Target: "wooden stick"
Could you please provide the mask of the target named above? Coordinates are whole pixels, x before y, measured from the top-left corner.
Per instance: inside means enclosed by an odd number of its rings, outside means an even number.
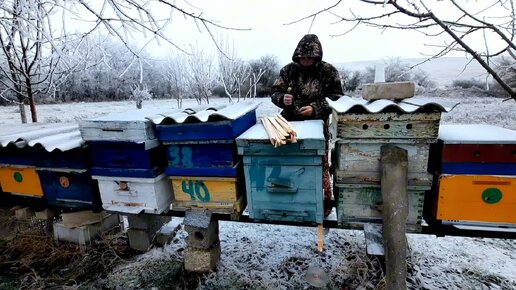
[[[266,118],[262,118],[261,120],[267,134],[273,146],[274,145],[276,148],[275,144],[277,143],[276,140],[277,137],[276,136],[273,129],[269,126],[271,126]]]

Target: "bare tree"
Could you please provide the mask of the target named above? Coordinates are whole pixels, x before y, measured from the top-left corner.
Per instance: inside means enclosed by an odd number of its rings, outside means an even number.
[[[449,40],[441,44],[432,44],[441,50],[427,60],[443,56],[452,51],[463,51],[476,60],[511,97],[516,100],[516,92],[493,68],[487,59],[509,53],[516,61],[514,37],[516,30],[516,9],[513,0],[472,1],[460,2],[455,0],[445,1],[406,0],[402,1],[394,0],[358,0],[354,3],[371,6],[362,15],[344,6],[350,2],[340,0],[326,8],[318,11],[288,24],[311,19],[313,23],[316,17],[322,14],[328,13],[339,19],[336,23],[350,22],[354,25],[342,33],[333,36],[344,35],[359,25],[365,25],[375,27],[383,30],[388,29],[414,30],[422,33],[430,39],[447,35]],[[493,42],[498,42],[496,49],[487,49],[480,44],[476,45],[473,36],[479,33],[481,38],[483,33],[489,34]]]

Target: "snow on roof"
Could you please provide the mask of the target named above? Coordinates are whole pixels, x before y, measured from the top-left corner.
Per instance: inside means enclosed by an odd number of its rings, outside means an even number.
[[[46,150],[49,152],[56,150],[65,151],[83,146],[85,142],[81,136],[78,124],[62,123],[31,123],[29,124],[20,124],[3,128],[0,134],[0,146],[5,147],[12,145],[17,146],[18,148],[42,146]]]
[[[336,102],[328,98],[326,99],[330,107],[334,109],[338,113],[346,113],[352,109],[357,108],[357,107],[365,110],[370,113],[378,113],[390,108],[394,108],[406,113],[411,113],[421,109],[430,109],[442,112],[449,112],[459,103],[443,100],[435,97],[417,96],[410,98],[395,101],[384,99],[370,101],[359,97],[342,96]]]
[[[516,131],[492,125],[482,124],[452,124],[448,125],[441,125],[439,129],[439,134],[438,138],[448,144],[516,144]]]
[[[157,125],[162,124],[169,124],[193,122],[203,122],[223,120],[234,120],[257,108],[258,104],[251,102],[240,102],[238,103],[225,105],[211,106],[202,106],[189,108],[182,110],[177,110],[156,114],[147,118],[155,124]]]
[[[296,139],[300,140],[309,139],[320,139],[324,140],[323,125],[323,120],[308,120],[306,121],[295,121],[289,122],[294,130],[296,131],[297,135]],[[256,124],[250,128],[242,134],[235,139],[239,140],[270,140],[261,122]]]

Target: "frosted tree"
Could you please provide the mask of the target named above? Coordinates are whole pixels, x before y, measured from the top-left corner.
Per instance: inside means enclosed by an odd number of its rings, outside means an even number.
[[[140,53],[151,41],[165,42],[180,51],[187,52],[183,47],[168,36],[166,30],[178,16],[191,20],[191,25],[196,25],[200,32],[206,31],[212,37],[212,29],[239,29],[227,27],[203,17],[203,11],[193,7],[186,1],[170,1],[166,0],[146,1],[120,0],[91,1],[73,0],[68,1],[56,0],[8,0],[0,2],[0,39],[3,57],[7,65],[0,68],[0,81],[4,88],[0,95],[5,97],[9,93],[14,94],[19,105],[22,122],[26,122],[24,102],[29,101],[33,123],[37,121],[35,97],[41,94],[47,94],[56,88],[56,65],[76,51],[77,46],[67,48],[66,44],[72,42],[76,44],[84,37],[101,28],[121,41],[134,59],[129,63],[136,63],[142,68],[144,62],[140,58]],[[88,28],[81,32],[67,30],[72,22],[80,22]],[[137,34],[139,39],[145,38],[149,41],[137,50],[131,45]]]
[[[190,95],[194,97],[198,104],[202,104],[203,100],[207,103],[209,103],[209,99],[212,94],[212,90],[215,86],[216,74],[215,66],[213,57],[207,54],[202,50],[198,48],[192,48],[193,54],[187,57],[187,69],[185,69],[187,89]]]
[[[365,25],[384,30],[389,29],[408,30],[420,32],[428,38],[429,45],[437,48],[437,52],[429,56],[427,60],[443,56],[453,51],[462,51],[471,57],[471,61],[476,60],[507,93],[512,98],[516,100],[516,89],[507,83],[494,68],[496,64],[493,58],[503,55],[510,56],[516,63],[516,46],[514,42],[514,38],[516,31],[516,8],[513,0],[473,1],[461,1],[451,0],[447,1],[415,0],[384,0],[380,1],[372,0],[345,1],[339,0],[329,6],[288,24],[292,24],[302,21],[311,21],[311,26],[317,17],[322,15],[334,17],[334,23],[344,27],[341,33],[332,36],[342,36],[353,30],[360,25]]]
[[[185,95],[187,91],[187,74],[184,72],[188,69],[188,65],[184,55],[178,55],[174,57],[167,59],[162,65],[160,71],[162,77],[165,83],[168,84],[172,96],[176,99],[178,108],[182,108],[182,102]]]

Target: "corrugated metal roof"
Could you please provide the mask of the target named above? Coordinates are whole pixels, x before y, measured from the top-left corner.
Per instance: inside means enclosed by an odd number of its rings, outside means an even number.
[[[238,118],[253,110],[255,110],[259,104],[251,102],[238,102],[240,103],[214,106],[202,106],[160,113],[147,118],[155,124],[173,124],[180,123],[203,122],[225,120],[233,120]]]
[[[450,112],[455,106],[459,104],[458,102],[451,102],[434,97],[418,96],[397,101],[388,100],[384,99],[371,101],[356,97],[343,96],[336,101],[333,101],[327,98],[329,106],[339,113],[346,113],[349,111],[359,109],[364,110],[370,113],[377,113],[391,109],[395,109],[407,113],[412,113],[421,110],[434,110],[442,112]]]
[[[78,124],[64,123],[32,123],[28,124],[11,125],[7,128],[3,128],[0,134],[0,146],[4,147],[11,146],[16,146],[19,148],[43,146],[41,147],[50,152],[56,150],[66,151],[83,146],[85,143],[81,136]]]

